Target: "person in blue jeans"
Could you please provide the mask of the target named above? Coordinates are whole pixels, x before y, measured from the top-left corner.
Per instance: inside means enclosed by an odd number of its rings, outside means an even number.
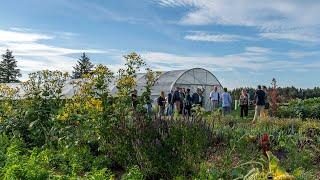
[[[227,88],[224,88],[224,91],[221,96],[222,107],[223,109],[223,114],[224,116],[230,114],[231,112],[232,100],[231,95],[227,92]]]

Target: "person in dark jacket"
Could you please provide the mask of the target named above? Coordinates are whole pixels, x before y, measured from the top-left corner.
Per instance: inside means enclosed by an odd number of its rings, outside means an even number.
[[[186,93],[185,104],[185,108],[186,114],[187,116],[191,116],[192,101],[191,92],[190,94],[190,89],[187,89]]]
[[[262,89],[265,93],[265,106],[261,114],[262,114],[262,117],[267,117],[268,115],[268,110],[270,106],[268,99],[269,99],[268,96],[268,88],[266,86],[262,86]]]
[[[167,116],[171,116],[173,111],[173,107],[174,109],[172,99],[173,95],[173,91],[172,90],[168,93],[167,98],[167,108],[166,112]]]
[[[185,88],[180,88],[179,93],[180,91],[180,109],[179,114],[185,114],[184,109],[185,111]]]
[[[264,91],[262,89],[260,85],[259,85],[256,92],[255,93],[255,105],[256,105],[255,109],[255,113],[252,123],[254,124],[259,117],[261,116],[265,106],[265,101],[266,95]]]
[[[181,101],[180,88],[178,87],[176,87],[176,89],[174,93],[173,94],[172,100],[172,104],[174,104],[174,108],[176,112],[177,111],[179,114],[181,107]]]
[[[203,99],[201,95],[201,89],[200,91],[199,87],[195,93],[193,93],[192,98],[193,104],[202,106],[202,99]]]
[[[164,116],[165,108],[165,96],[164,91],[161,91],[160,95],[157,100],[158,108],[159,106],[159,111],[158,113],[159,117]]]

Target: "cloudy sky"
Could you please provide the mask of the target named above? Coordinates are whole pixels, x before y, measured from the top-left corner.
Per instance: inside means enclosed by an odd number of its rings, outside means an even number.
[[[272,78],[276,78],[281,86],[313,87],[320,85],[320,1],[313,0],[179,0],[51,0],[12,0],[1,2],[0,11],[0,54],[4,53],[6,49],[12,49],[25,78],[31,72],[44,69],[70,71],[82,52],[87,52],[94,63],[103,63],[115,71],[123,64],[122,55],[134,51],[139,52],[149,65],[157,70],[185,69],[195,67],[203,67],[213,72],[221,81],[223,85],[232,88],[242,86],[254,86],[258,84],[269,85]]]

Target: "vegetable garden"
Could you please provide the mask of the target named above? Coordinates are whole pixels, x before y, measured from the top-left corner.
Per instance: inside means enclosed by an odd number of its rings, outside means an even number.
[[[11,88],[5,85],[0,85],[0,179],[7,179],[220,179],[320,179],[320,142],[319,99],[291,102],[288,106],[280,107],[278,117],[270,117],[261,119],[257,124],[252,125],[249,119],[241,119],[235,116],[222,117],[219,111],[206,114],[197,109],[194,117],[190,118],[176,116],[172,118],[160,118],[153,116],[148,116],[143,105],[150,94],[150,89],[156,78],[156,73],[147,68],[147,85],[143,94],[139,98],[139,104],[136,111],[132,109],[131,104],[130,93],[135,86],[135,73],[146,65],[138,54],[133,53],[125,56],[126,62],[125,67],[114,75],[106,66],[98,65],[92,73],[87,75],[86,80],[77,82],[75,86],[79,87],[73,98],[66,99],[61,95],[62,89],[69,75],[58,71],[43,71],[30,74],[29,79],[22,86],[25,93],[21,96],[16,88]],[[108,91],[108,86],[116,79],[118,91],[113,97]]]

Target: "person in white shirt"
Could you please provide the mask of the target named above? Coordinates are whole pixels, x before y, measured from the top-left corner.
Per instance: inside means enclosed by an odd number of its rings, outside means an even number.
[[[210,99],[212,103],[212,111],[214,111],[218,108],[220,99],[220,92],[219,94],[217,86],[214,86],[214,87],[210,94]]]

